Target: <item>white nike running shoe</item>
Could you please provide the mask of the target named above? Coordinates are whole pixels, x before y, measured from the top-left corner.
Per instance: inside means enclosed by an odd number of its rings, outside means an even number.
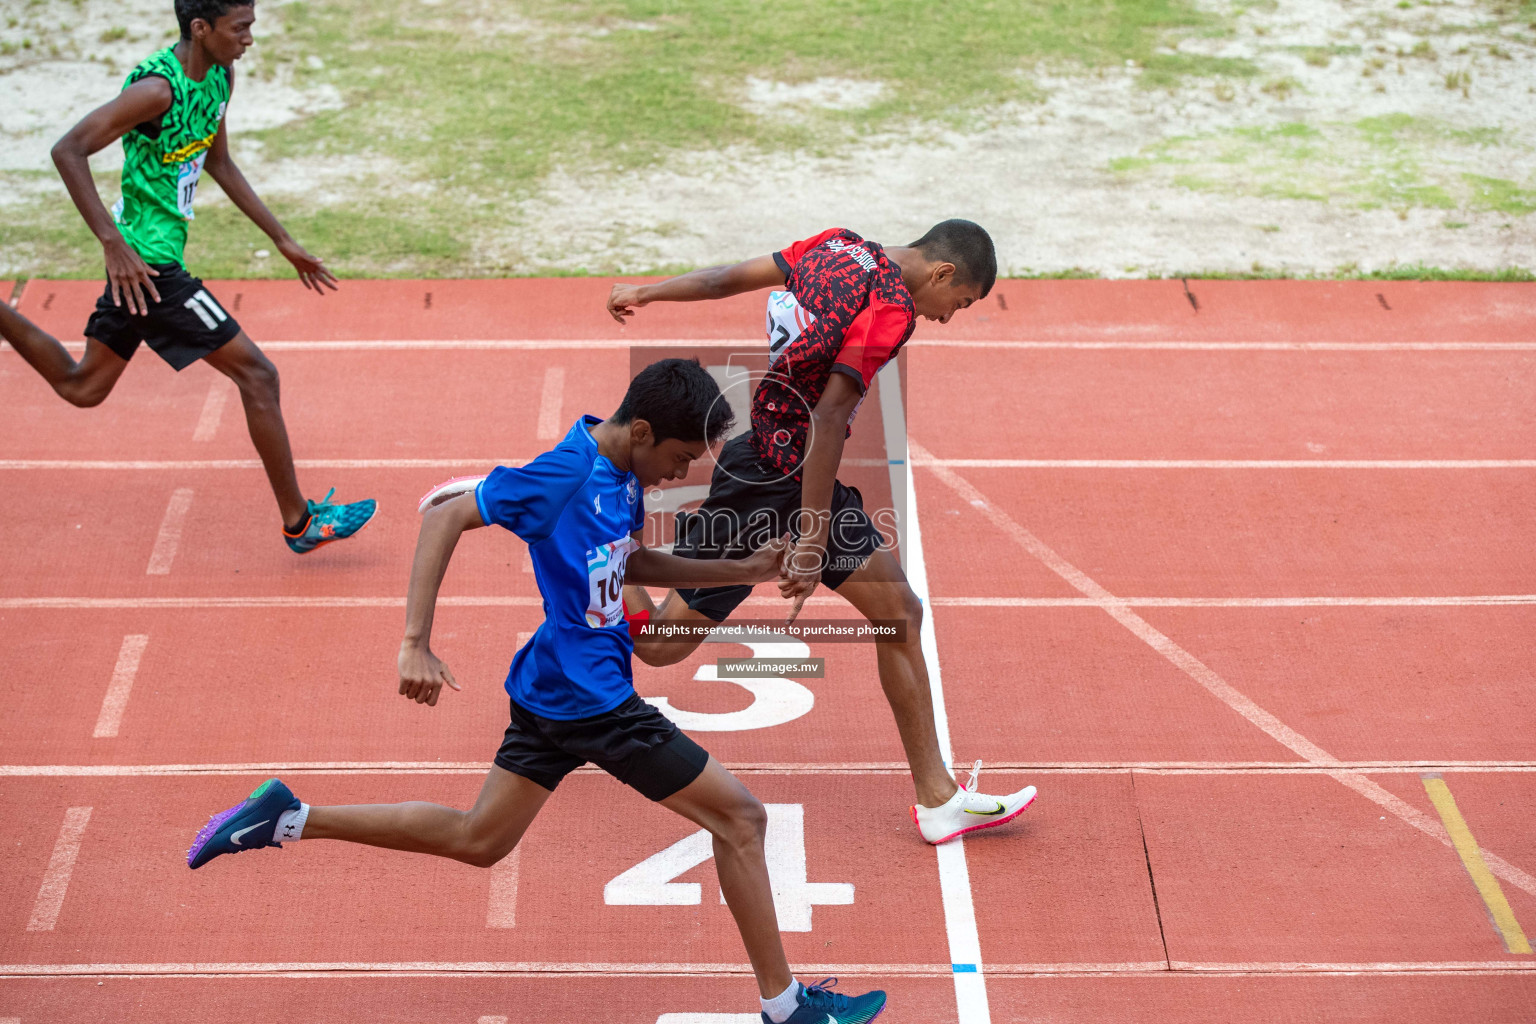
[[[418,506],[418,512],[423,515],[428,509],[467,492],[474,490],[485,477],[481,476],[464,476],[454,478],[436,486],[422,497]]]
[[[1001,825],[1014,819],[1032,804],[1037,792],[1035,786],[1028,786],[1012,794],[1000,797],[976,793],[982,762],[978,759],[968,782],[945,804],[934,808],[916,805],[911,808],[912,817],[923,838],[930,844],[941,844],[967,833]]]

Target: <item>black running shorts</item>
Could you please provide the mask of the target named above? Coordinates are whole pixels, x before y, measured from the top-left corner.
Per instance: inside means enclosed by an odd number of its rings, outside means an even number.
[[[723,446],[712,476],[708,497],[697,511],[680,514],[674,553],[682,557],[708,559],[744,557],[763,542],[787,533],[798,535],[798,514],[801,508],[801,481],[760,460],[750,444],[750,434],[743,433]],[[865,511],[859,490],[835,481],[832,498],[826,565],[820,581],[835,591],[882,545],[884,539]],[[753,591],[748,585],[678,590],[690,608],[720,623]]]
[[[710,755],[651,705],[632,694],[620,706],[604,714],[576,720],[544,719],[511,700],[511,720],[494,764],[552,791],[566,775],[589,761],[653,801],[663,801],[692,783],[704,770]]]
[[[146,315],[133,314],[127,307],[114,305],[110,281],[85,327],[84,336],[98,340],[126,361],[130,359],[142,341],[177,371],[205,357],[238,335],[241,329],[236,320],[206,291],[201,280],[190,275],[180,264],[151,265],[159,275],[152,279],[160,297],[158,302],[145,297],[149,305]]]

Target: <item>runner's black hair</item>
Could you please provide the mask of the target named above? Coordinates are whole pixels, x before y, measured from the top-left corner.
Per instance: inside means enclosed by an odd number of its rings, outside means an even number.
[[[650,364],[634,377],[623,401],[611,420],[622,425],[639,418],[649,423],[657,444],[672,437],[687,442],[703,441],[712,445],[724,437],[734,421],[734,415],[728,402],[722,398],[717,383],[696,359],[669,358]]]
[[[962,219],[951,219],[938,223],[910,246],[922,251],[930,260],[954,263],[961,282],[980,286],[982,299],[986,297],[995,283],[997,266],[994,245],[987,231],[974,222]]]
[[[174,0],[174,7],[182,39],[190,39],[192,34],[191,26],[194,19],[202,19],[212,27],[218,19],[236,7],[255,6],[255,0]]]

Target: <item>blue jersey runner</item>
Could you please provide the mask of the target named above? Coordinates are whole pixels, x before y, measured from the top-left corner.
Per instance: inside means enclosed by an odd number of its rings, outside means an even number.
[[[521,468],[498,467],[476,487],[476,499],[483,522],[507,528],[528,544],[546,618],[531,639],[514,657],[505,685],[512,700],[541,717],[559,720],[584,718],[609,712],[634,693],[631,660],[633,645],[624,616],[622,589],[626,561],[638,546],[631,536],[644,525],[643,498],[638,480],[601,455],[590,430],[602,420],[584,415],[557,446]]]

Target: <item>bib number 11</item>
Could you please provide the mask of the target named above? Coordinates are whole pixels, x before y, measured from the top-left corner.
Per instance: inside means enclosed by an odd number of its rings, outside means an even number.
[[[194,218],[193,203],[197,187],[207,154],[206,150],[194,158],[180,165],[178,169],[177,184],[177,203],[179,211],[183,217],[190,220]]]

